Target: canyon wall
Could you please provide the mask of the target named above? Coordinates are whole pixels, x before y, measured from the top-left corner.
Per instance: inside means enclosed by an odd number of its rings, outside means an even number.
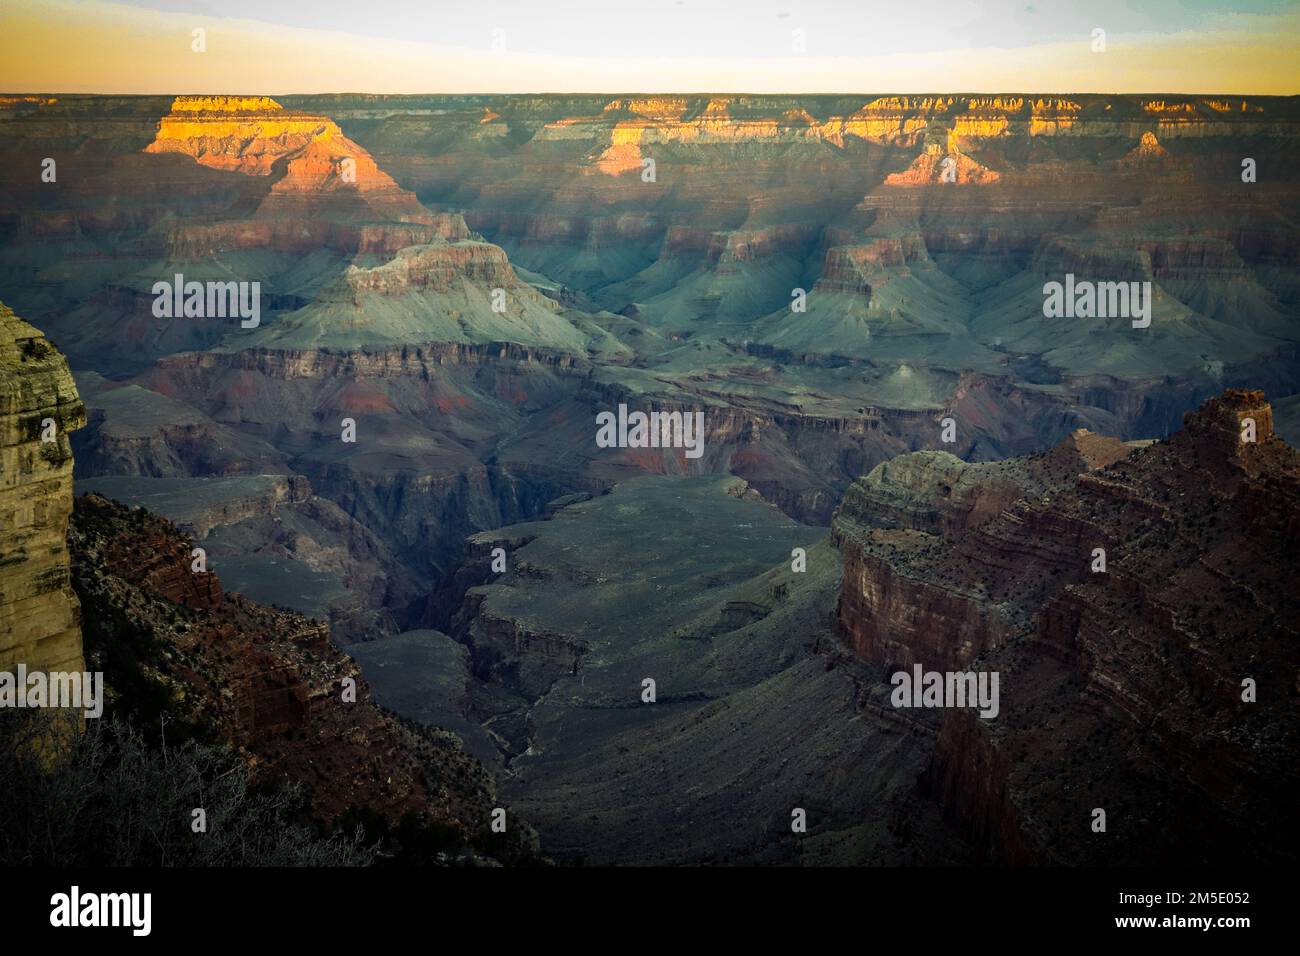
[[[911,456],[877,469],[848,495],[835,521],[845,566],[839,618],[840,638],[860,656],[885,670],[901,664],[1000,673],[1001,707],[995,719],[981,719],[972,709],[947,708],[923,782],[985,859],[1009,863],[1118,864],[1293,861],[1298,834],[1289,811],[1300,783],[1291,754],[1297,743],[1296,593],[1290,572],[1300,554],[1300,455],[1272,434],[1272,410],[1259,391],[1230,389],[1187,416],[1182,430],[1164,441],[1128,445],[1080,433],[1049,453],[994,465],[1001,473],[982,476],[990,494],[1010,477],[1021,493],[995,513],[970,509],[959,466],[941,456]],[[1089,828],[1096,808],[1107,812],[1106,831]]]
[[[36,330],[0,303],[0,670],[12,671],[19,663],[34,671],[84,671],[80,607],[70,584],[66,534],[72,506],[72,456],[68,433],[85,424],[85,410],[63,356]]]
[[[293,782],[301,786],[311,815],[327,826],[360,809],[391,824],[439,835],[452,848],[482,838],[497,800],[493,782],[453,733],[405,725],[377,706],[356,662],[331,645],[328,624],[284,609],[264,606],[223,588],[215,573],[194,573],[190,560],[191,541],[166,519],[89,494],[77,499],[69,531],[73,582],[86,613],[86,655],[103,671],[114,713],[147,733],[164,723],[168,743],[193,738],[229,744],[247,763],[256,782]],[[530,833],[523,824],[505,843],[518,846]]]

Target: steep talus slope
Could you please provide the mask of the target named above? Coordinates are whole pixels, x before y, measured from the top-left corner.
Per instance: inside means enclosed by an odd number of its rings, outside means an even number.
[[[240,477],[196,478],[117,476],[79,480],[78,491],[138,505],[171,520],[205,550],[208,566],[219,572],[230,587],[251,598],[329,620],[334,638],[340,642],[363,639],[368,635],[398,628],[392,609],[400,609],[423,593],[413,587],[402,565],[376,533],[345,513],[334,503],[315,494],[308,479],[300,475],[257,475]]]
[[[331,646],[327,625],[298,614],[261,605],[223,589],[215,573],[192,570],[190,543],[167,520],[90,495],[78,499],[69,537],[73,558],[73,582],[86,614],[87,655],[92,667],[108,674],[109,710],[117,715],[164,722],[162,733],[176,744],[190,735],[235,746],[261,782],[290,781],[303,785],[313,815],[326,824],[358,810],[395,826],[441,833],[448,849],[484,838],[496,798],[494,783],[453,734],[403,724],[376,706],[356,664]],[[352,698],[344,694],[349,681],[356,690]],[[526,827],[519,826],[519,838],[527,842]]]
[[[960,467],[944,460],[913,463],[899,475],[880,469],[848,497],[835,526],[845,554],[845,582],[840,601],[840,630],[859,654],[880,664],[1000,672],[1001,715],[988,721],[963,708],[947,711],[926,779],[936,795],[988,857],[1018,862],[1121,863],[1295,860],[1300,839],[1287,814],[1299,784],[1290,756],[1297,743],[1295,592],[1289,579],[1300,548],[1300,456],[1272,434],[1272,413],[1259,391],[1230,390],[1187,416],[1185,427],[1169,439],[1121,452],[1089,437],[1082,455],[1052,455],[995,466],[1020,489],[1017,499],[992,516],[969,510]],[[1105,834],[1089,829],[1096,808],[1108,814]],[[1256,688],[1249,703],[1244,697],[1248,677]],[[1105,571],[1096,566],[1098,548],[1104,549]]]

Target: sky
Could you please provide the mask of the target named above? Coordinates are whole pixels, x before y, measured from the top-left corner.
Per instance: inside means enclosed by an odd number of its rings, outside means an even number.
[[[1293,0],[1087,0],[697,0],[149,0],[1,0],[0,5],[0,91],[15,93],[298,93],[707,92],[804,93],[973,92],[1300,93],[1300,4]],[[1104,31],[1104,49],[1097,49],[1097,30]]]

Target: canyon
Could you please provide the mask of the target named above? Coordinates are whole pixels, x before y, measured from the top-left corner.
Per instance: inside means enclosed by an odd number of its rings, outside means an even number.
[[[1294,444],[1300,436],[1300,184],[1289,160],[1300,134],[1300,104],[1287,97],[997,96],[356,96],[32,97],[5,122],[0,148],[0,296],[32,325],[6,318],[6,389],[43,333],[68,358],[37,397],[8,400],[4,494],[36,501],[11,483],[33,417],[60,421],[40,531],[42,593],[65,632],[77,618],[58,545],[76,487],[73,584],[160,623],[181,607],[192,627],[150,626],[182,655],[195,699],[227,701],[203,716],[273,773],[302,776],[313,759],[355,769],[370,748],[405,768],[391,790],[348,768],[347,797],[323,787],[315,810],[332,820],[356,797],[394,822],[413,810],[470,834],[496,791],[562,863],[1014,863],[1194,860],[1180,847],[1206,818],[1225,823],[1196,853],[1294,859],[1291,830],[1269,847],[1259,821],[1277,821],[1296,781],[1278,756],[1294,743],[1294,660],[1281,572],[1296,547]],[[889,673],[913,668],[1001,671],[1000,717],[891,707]],[[155,316],[151,288],[180,274],[188,281],[257,284],[260,322]],[[1149,324],[1045,316],[1044,286],[1065,280],[1150,287]],[[597,423],[623,412],[703,422],[692,447],[604,447]],[[321,687],[362,672],[373,693],[359,737],[320,710]],[[476,781],[467,796],[424,790],[406,755],[428,747]],[[205,632],[234,640],[233,703],[212,681]],[[1072,829],[1092,806],[1111,806],[1114,834],[1085,845]],[[1255,678],[1261,702],[1239,719],[1228,685]],[[1248,675],[1223,643],[1249,620]],[[183,544],[203,548],[213,574],[196,583]],[[1252,447],[1228,438],[1248,412],[1259,428]],[[1105,792],[1081,811],[1072,803],[1086,782]],[[808,834],[789,832],[793,808],[808,811]],[[308,734],[320,751],[268,743]],[[1093,547],[1106,549],[1107,573],[1087,569]],[[40,179],[43,158],[57,159],[57,181]],[[251,676],[270,654],[271,686]]]

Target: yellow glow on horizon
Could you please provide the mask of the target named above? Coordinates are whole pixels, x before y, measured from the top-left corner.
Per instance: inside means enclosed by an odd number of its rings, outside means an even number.
[[[505,53],[354,36],[342,33],[273,26],[253,21],[165,13],[93,0],[77,5],[64,0],[6,0],[0,15],[0,91],[14,93],[176,94],[218,92],[240,94],[343,92],[399,93],[634,92],[694,93],[1080,92],[1285,95],[1300,93],[1296,54],[1300,14],[1268,18],[1268,29],[1110,37],[1105,54],[1090,51],[1088,39],[1012,49],[978,49],[868,57],[801,57],[738,59],[609,59]],[[191,30],[206,30],[206,53],[191,52]]]

